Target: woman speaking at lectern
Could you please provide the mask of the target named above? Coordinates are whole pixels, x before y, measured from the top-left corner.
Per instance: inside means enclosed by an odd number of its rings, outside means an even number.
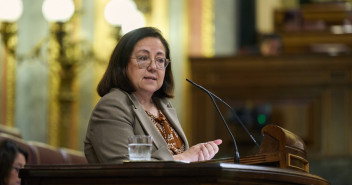
[[[126,34],[122,37],[112,53],[107,69],[98,86],[97,90],[101,98],[94,109],[91,115],[86,135],[84,151],[89,163],[117,163],[124,160],[128,160],[128,136],[135,135],[151,135],[153,138],[153,144],[151,156],[152,160],[177,160],[193,162],[212,159],[219,150],[218,146],[222,141],[219,139],[199,144],[189,147],[186,137],[178,120],[176,112],[169,100],[173,95],[174,83],[171,69],[170,54],[168,43],[163,37],[158,29],[150,27],[144,27],[132,31]]]

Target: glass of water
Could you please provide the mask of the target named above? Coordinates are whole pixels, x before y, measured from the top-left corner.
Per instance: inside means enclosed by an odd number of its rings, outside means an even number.
[[[151,159],[152,143],[152,136],[144,135],[134,135],[128,137],[128,141],[129,145],[128,146],[129,156],[129,160],[132,161],[142,161],[149,160]]]

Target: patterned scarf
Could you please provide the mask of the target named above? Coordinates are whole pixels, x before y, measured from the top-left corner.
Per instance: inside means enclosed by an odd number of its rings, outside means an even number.
[[[182,140],[172,126],[171,126],[166,118],[163,113],[159,110],[158,111],[159,115],[160,116],[156,117],[149,112],[147,111],[145,111],[152,121],[157,128],[159,132],[165,140],[168,146],[169,152],[173,155],[179,154],[184,152],[185,150],[184,142]]]

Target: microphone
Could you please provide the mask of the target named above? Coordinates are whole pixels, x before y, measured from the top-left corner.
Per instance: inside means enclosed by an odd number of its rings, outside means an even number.
[[[195,83],[188,79],[185,79],[189,82],[197,87],[201,89],[209,94],[209,96],[213,96],[214,97],[220,101],[224,104],[231,110],[232,114],[233,115],[234,115],[236,119],[240,124],[256,145],[259,149],[260,146],[249,131],[248,130],[232,107],[220,98],[208,90],[201,86]]]
[[[201,86],[188,79],[185,80],[189,82],[193,85],[201,89],[207,93],[210,97],[211,98],[213,103],[221,117],[223,121],[223,122],[227,129],[233,141],[235,148],[235,152],[234,161],[235,163],[239,163],[240,156],[238,150],[237,144],[235,139],[230,129],[223,116],[216,103],[214,99],[214,97],[220,101],[224,104],[229,108],[236,119],[241,125],[254,142],[257,146],[258,148],[260,147],[256,140],[254,138],[250,133],[236,113],[231,106],[224,101],[220,98],[208,90]]]
[[[230,129],[221,112],[218,107],[216,102],[215,101],[212,93],[206,89],[199,85],[193,82],[188,79],[186,79],[187,81],[201,89],[207,93],[210,97],[213,103],[221,117],[223,121],[223,122],[227,129],[233,141],[235,149],[234,162],[235,163],[239,163],[240,156],[238,150],[237,144],[235,139],[231,131],[230,130]]]

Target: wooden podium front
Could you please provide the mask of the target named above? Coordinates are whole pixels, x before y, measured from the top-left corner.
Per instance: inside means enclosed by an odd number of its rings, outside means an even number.
[[[252,165],[248,165],[225,163],[195,163],[163,162],[158,161],[154,162],[129,162],[121,164],[109,165],[28,165],[21,169],[19,175],[22,179],[23,185],[54,185],[69,184],[82,185],[91,184],[100,185],[127,184],[176,184],[191,185],[195,184],[199,185],[222,184],[261,185],[275,184],[308,185],[329,185],[328,181],[318,176],[303,172],[290,169],[284,169],[272,167],[265,167]]]

